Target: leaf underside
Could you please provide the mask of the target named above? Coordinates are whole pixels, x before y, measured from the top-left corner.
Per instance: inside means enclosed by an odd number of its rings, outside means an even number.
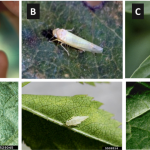
[[[130,88],[131,90],[129,91],[128,92],[126,104],[126,122],[127,120],[126,127],[126,148],[129,149],[150,149],[150,107],[150,83],[148,82],[131,82],[126,84],[128,89]]]
[[[18,145],[18,83],[16,82],[0,82],[0,145]]]
[[[70,97],[68,96],[63,97],[61,96],[51,96],[29,95],[22,95],[23,113],[23,124],[22,128],[23,132],[22,134],[24,142],[33,149],[101,149],[105,146],[122,146],[122,132],[120,128],[117,127],[121,124],[117,121],[110,118],[114,115],[98,108],[103,104],[96,101],[92,101],[93,98],[85,95],[78,95]],[[67,120],[74,116],[89,116],[88,118],[78,125],[74,127],[68,127],[65,125]]]

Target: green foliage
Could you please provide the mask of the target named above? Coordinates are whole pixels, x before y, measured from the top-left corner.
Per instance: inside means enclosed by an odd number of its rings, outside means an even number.
[[[132,19],[132,14],[128,12],[130,12],[132,11],[131,7],[132,7],[131,3],[138,3],[140,2],[130,1],[126,1],[126,5],[125,24],[126,40],[125,38],[126,44],[125,42],[126,51],[125,56],[126,54],[125,60],[126,64],[126,78],[130,78],[133,73],[140,65],[150,54],[150,49],[149,45],[150,37],[149,32],[150,34],[150,27],[149,29],[150,23],[150,12],[148,15],[147,13],[150,9],[148,7],[148,11],[147,10],[147,6],[149,7],[150,3],[150,2],[147,1],[147,2],[142,1],[141,3],[145,3],[144,6],[144,19]],[[140,76],[141,79],[144,76]]]
[[[126,96],[128,96],[129,95],[131,90],[133,89],[134,85],[135,84],[131,82],[127,84],[129,85],[126,87]]]
[[[115,120],[111,119],[113,115],[101,109],[97,109],[103,104],[99,102],[92,100],[93,98],[85,95],[65,96],[57,96],[35,95],[29,95],[23,94],[22,97],[23,116],[22,119],[23,123],[22,124],[22,137],[24,142],[33,149],[101,149],[105,146],[122,146],[122,131],[118,127],[121,123]],[[80,124],[76,126],[67,127],[65,122],[69,119],[74,116],[90,116]]]
[[[22,88],[23,87],[30,83],[31,82],[23,82],[22,84]]]
[[[84,84],[84,83],[88,84],[92,86],[95,86],[95,83],[110,83],[108,82],[80,82],[78,83]]]
[[[126,98],[126,130],[126,148],[129,149],[150,149],[150,107],[150,83],[139,82],[135,83],[136,82],[129,82],[131,83],[127,83],[127,89],[130,89],[130,91],[128,90],[127,92],[128,94]],[[132,90],[131,88],[132,86]]]
[[[0,82],[0,145],[18,145],[18,84],[16,81],[15,83],[11,82]]]
[[[32,2],[22,1],[22,36],[23,70],[22,74],[23,78],[95,78],[93,79],[102,78],[122,78],[122,3],[110,2],[106,2],[103,8],[98,10],[94,13],[84,6],[82,2],[65,1],[61,2],[52,1],[45,1],[37,2],[40,4],[40,19],[34,20],[26,18],[27,10],[27,3],[38,3],[36,2]],[[74,48],[66,46],[66,48],[71,56],[68,56],[66,52],[60,45],[53,42],[48,42],[46,38],[41,35],[42,29],[52,29],[59,28],[70,29],[74,28],[73,33],[95,44],[99,45],[104,48],[103,53],[101,54],[94,54],[90,52],[86,52],[80,53]]]
[[[148,56],[140,65],[135,71],[132,75],[131,78],[150,78],[150,56]]]
[[[90,85],[95,86],[95,82],[80,82],[78,83],[84,84],[85,83]]]

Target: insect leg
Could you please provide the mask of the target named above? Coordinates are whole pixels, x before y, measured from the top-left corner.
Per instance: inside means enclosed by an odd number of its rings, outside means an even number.
[[[60,41],[57,39],[53,40],[50,42],[56,41]]]
[[[62,43],[60,44],[67,53],[69,57],[69,53],[62,44],[64,43]]]
[[[66,51],[69,57],[69,53],[62,44],[63,44],[61,40],[57,39],[53,40],[50,42],[57,41],[62,43],[60,44],[65,51]]]

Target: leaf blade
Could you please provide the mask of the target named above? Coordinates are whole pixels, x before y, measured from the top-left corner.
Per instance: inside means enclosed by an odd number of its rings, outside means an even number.
[[[126,102],[127,108],[127,116],[126,121],[127,133],[127,139],[126,146],[127,144],[127,149],[149,149],[150,145],[148,141],[149,141],[150,129],[149,131],[150,125],[150,118],[149,120],[150,112],[150,84],[149,82],[145,83],[139,83],[137,82],[134,86],[132,90],[128,96],[127,97],[127,104]],[[139,107],[140,106],[142,107]]]
[[[149,78],[150,76],[150,56],[148,56],[140,65],[134,72],[131,76],[131,78]]]
[[[16,82],[1,82],[0,85],[0,116],[1,114],[0,121],[0,130],[1,128],[0,137],[0,145],[18,145],[18,83]]]
[[[91,102],[92,98],[84,95],[78,95],[71,97],[65,97],[51,96],[23,95],[22,99],[23,103],[23,109],[30,111],[24,107],[30,107],[32,113],[39,112],[37,113],[38,115],[40,111],[41,112],[45,113],[39,116],[44,118],[57,124],[64,126],[65,122],[69,119],[74,116],[89,116],[89,118],[76,127],[70,129],[72,130],[87,136],[96,140],[98,140],[105,143],[106,144],[114,145],[116,144],[121,145],[121,131],[122,130],[117,127],[121,124],[120,123],[111,119],[110,119],[113,115],[109,113],[102,110],[97,110],[99,106],[103,105],[102,104],[98,102],[94,101]],[[95,126],[95,130],[93,127],[93,131],[89,131],[88,123],[91,122],[92,125],[92,121],[95,121]],[[115,139],[113,136],[112,140],[109,135],[116,133],[116,131],[119,135],[115,134]],[[47,106],[49,107],[44,107],[38,106],[39,101],[43,106]],[[60,111],[60,107],[61,109],[63,105],[63,110]],[[102,114],[101,119],[100,118],[99,114]],[[107,134],[106,132],[106,128],[110,130],[107,130]],[[45,99],[47,101],[41,101]],[[49,119],[53,117],[53,120]],[[95,131],[96,128],[98,130],[96,133],[96,129]],[[112,126],[114,126],[113,128],[112,130]],[[105,129],[104,126],[106,127]]]

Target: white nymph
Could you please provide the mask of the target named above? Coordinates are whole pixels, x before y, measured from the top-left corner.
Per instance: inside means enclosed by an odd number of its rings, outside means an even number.
[[[82,121],[86,120],[89,116],[73,116],[71,119],[66,121],[66,125],[69,126],[76,126],[82,122]]]

